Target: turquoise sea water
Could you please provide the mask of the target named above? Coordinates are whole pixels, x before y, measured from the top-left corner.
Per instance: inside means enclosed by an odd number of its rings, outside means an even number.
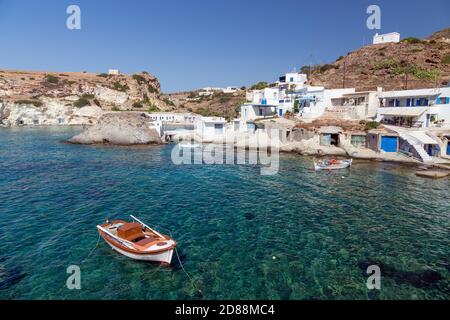
[[[449,272],[450,225],[449,180],[428,180],[416,177],[411,170],[389,163],[356,162],[351,169],[329,174],[312,172],[312,159],[295,155],[281,155],[280,172],[273,176],[261,176],[258,166],[216,165],[175,166],[170,159],[171,145],[132,148],[70,145],[59,142],[80,131],[73,128],[26,128],[0,131],[0,299],[450,299]],[[179,246],[180,257],[202,295],[194,287],[176,261],[172,268],[132,261],[115,253],[101,240],[94,251],[98,238],[95,226],[108,218],[125,218],[132,213],[150,225],[170,229]],[[366,266],[378,263],[382,269],[381,290],[369,291],[366,286]],[[66,268],[70,265],[80,265],[82,290],[66,289]]]

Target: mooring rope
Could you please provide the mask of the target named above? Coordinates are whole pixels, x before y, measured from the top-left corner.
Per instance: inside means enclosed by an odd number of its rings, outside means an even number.
[[[196,286],[195,281],[187,271],[184,266],[179,255],[177,248],[175,248],[175,252],[179,263],[183,271],[186,275],[190,281],[194,289],[203,297],[204,295],[202,291]],[[173,237],[172,233],[169,229],[162,227],[158,226],[155,228],[162,229],[168,232],[171,238],[173,239]]]
[[[97,248],[99,244],[100,238],[100,234],[99,232],[97,242],[93,249],[89,252],[88,256],[83,260],[82,260],[81,264],[83,264],[91,255]]]
[[[182,263],[179,255],[178,252],[177,248],[175,248],[175,251],[179,262],[182,269],[187,276],[191,282],[192,285],[194,289],[198,291],[199,294],[203,297],[204,295],[202,291],[195,285],[195,281],[194,280],[186,270],[184,267],[183,263]]]

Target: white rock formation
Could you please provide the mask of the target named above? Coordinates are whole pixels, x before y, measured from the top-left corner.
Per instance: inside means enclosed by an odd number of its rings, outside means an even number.
[[[128,145],[151,144],[157,144],[162,143],[160,136],[153,126],[152,121],[144,115],[146,114],[136,113],[111,112],[102,116],[97,124],[88,128],[80,134],[68,140],[69,143],[84,144],[101,144]]]

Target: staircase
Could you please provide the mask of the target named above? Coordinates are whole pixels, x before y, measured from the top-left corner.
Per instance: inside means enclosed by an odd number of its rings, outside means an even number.
[[[423,147],[422,143],[419,140],[405,132],[397,132],[399,133],[399,137],[407,142],[411,146],[412,146],[420,157],[422,161],[422,162],[427,163],[433,162],[433,160],[431,156],[427,153]]]
[[[433,158],[426,152],[423,146],[423,143],[416,138],[412,136],[403,128],[396,127],[394,126],[386,125],[385,127],[390,130],[395,132],[398,133],[399,137],[404,140],[416,151],[419,156],[421,161],[425,163],[431,163],[433,162]],[[439,140],[438,138],[429,132],[424,133],[426,134],[434,140]]]

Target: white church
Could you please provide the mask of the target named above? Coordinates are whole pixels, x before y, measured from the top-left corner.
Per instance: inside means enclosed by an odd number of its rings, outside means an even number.
[[[375,34],[373,40],[373,44],[392,43],[396,43],[400,42],[400,33],[396,32],[392,32],[392,33],[383,34],[379,35],[378,33]]]

